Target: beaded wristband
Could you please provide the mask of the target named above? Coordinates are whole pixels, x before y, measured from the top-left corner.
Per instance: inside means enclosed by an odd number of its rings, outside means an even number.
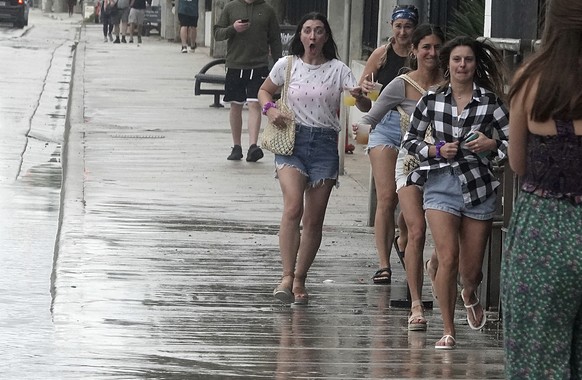
[[[436,149],[436,153],[435,157],[437,158],[441,158],[442,157],[440,153],[441,148],[446,144],[446,142],[441,140],[435,145]]]
[[[271,101],[270,101],[266,103],[265,103],[262,109],[262,114],[265,115],[266,115],[268,110],[271,108],[277,108],[275,103]]]

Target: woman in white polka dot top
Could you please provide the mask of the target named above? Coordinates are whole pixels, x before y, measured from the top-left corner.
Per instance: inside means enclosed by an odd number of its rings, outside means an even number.
[[[305,287],[306,276],[321,243],[323,223],[328,202],[332,189],[337,183],[339,171],[339,160],[337,144],[340,125],[338,114],[343,89],[356,87],[357,81],[349,68],[337,58],[337,50],[328,21],[324,15],[314,12],[305,15],[299,23],[290,46],[290,52],[293,56],[287,98],[288,105],[293,111],[296,124],[296,138],[293,154],[289,156],[275,155],[276,170],[283,196],[284,208],[280,226],[279,243],[283,269],[281,281],[274,291],[274,297],[285,303],[294,303],[298,305],[308,305],[308,294]],[[276,63],[259,91],[258,97],[265,115],[276,125],[285,122],[285,116],[278,110],[273,102],[273,95],[284,85],[288,59],[284,56]],[[300,234],[300,223],[304,228]]]

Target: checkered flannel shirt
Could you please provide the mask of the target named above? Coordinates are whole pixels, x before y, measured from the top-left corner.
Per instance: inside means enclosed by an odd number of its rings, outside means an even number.
[[[426,180],[429,171],[447,167],[453,168],[455,173],[460,173],[459,178],[462,184],[464,204],[475,206],[485,201],[489,196],[493,194],[499,183],[490,168],[490,159],[494,156],[498,156],[501,160],[507,156],[508,136],[508,110],[500,98],[490,91],[474,84],[472,99],[458,118],[453,116],[452,95],[450,86],[443,91],[439,92],[430,91],[420,99],[412,116],[409,129],[403,139],[402,146],[412,154],[417,155],[421,162],[420,167],[408,176],[407,183],[412,184],[423,185]],[[449,142],[460,141],[459,150],[456,157],[452,160],[447,160],[443,158],[428,157],[429,151],[429,145],[424,141],[425,131],[432,122],[433,128],[433,134],[435,142],[442,141]],[[483,158],[463,147],[463,142],[470,132],[476,130],[480,131],[490,138],[495,138],[497,142],[497,151]]]

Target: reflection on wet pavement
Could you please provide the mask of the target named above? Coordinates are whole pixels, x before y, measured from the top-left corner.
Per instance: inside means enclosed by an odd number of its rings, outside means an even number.
[[[31,174],[33,187],[26,181],[0,184],[0,210],[2,217],[0,224],[0,260],[2,264],[0,280],[0,327],[2,342],[0,372],[3,379],[26,378],[24,368],[33,368],[47,378],[57,378],[51,376],[57,350],[54,345],[54,329],[50,312],[50,280],[55,238],[58,224],[59,196],[59,189],[51,187],[50,182],[56,182],[59,171],[53,167],[46,171],[41,167],[36,167],[35,174]],[[46,187],[39,187],[45,179],[50,177]]]
[[[390,301],[406,295],[404,272],[394,256],[392,286],[373,286],[369,279],[376,266],[372,229],[364,225],[366,201],[364,194],[370,168],[362,151],[349,158],[340,189],[334,190],[326,220],[322,245],[308,279],[310,306],[303,308],[280,306],[271,295],[280,273],[277,232],[282,205],[278,185],[272,175],[272,155],[255,165],[226,162],[223,152],[229,146],[228,113],[207,108],[207,100],[175,96],[179,93],[191,95],[192,66],[178,60],[173,44],[152,39],[138,48],[116,50],[116,68],[103,77],[103,69],[115,55],[102,43],[100,25],[87,25],[79,49],[77,102],[79,115],[73,114],[65,176],[62,215],[58,215],[60,177],[57,140],[35,146],[35,164],[24,164],[16,183],[1,183],[0,199],[12,222],[2,224],[2,237],[7,236],[1,254],[6,269],[0,277],[0,288],[12,290],[0,297],[2,312],[10,322],[0,326],[8,342],[0,350],[3,358],[8,358],[12,368],[0,368],[4,378],[95,379],[353,378],[455,378],[492,379],[504,377],[499,323],[492,320],[483,332],[470,331],[464,320],[464,307],[457,305],[458,350],[438,353],[433,347],[442,330],[438,309],[427,313],[429,331],[408,333],[406,323],[408,310],[391,308]],[[188,55],[199,68],[207,61],[206,55]],[[61,223],[55,250],[56,220]],[[428,283],[424,285],[425,298],[429,298]],[[52,302],[46,294],[52,285]]]
[[[433,347],[442,328],[437,311],[426,313],[431,325],[427,333],[408,333],[406,323],[407,311],[389,308],[391,298],[400,298],[404,292],[402,271],[396,268],[394,286],[375,286],[361,280],[370,270],[366,268],[367,258],[346,254],[338,263],[336,252],[353,236],[345,233],[350,229],[327,227],[326,245],[318,257],[308,284],[312,300],[307,308],[282,307],[272,299],[271,291],[276,281],[278,261],[276,227],[271,224],[190,218],[199,212],[197,205],[135,202],[132,207],[108,197],[108,202],[88,202],[84,219],[85,237],[75,249],[78,262],[67,264],[59,259],[54,315],[58,338],[77,362],[95,364],[91,373],[114,377],[143,376],[175,378],[185,375],[203,378],[274,376],[278,378],[478,378],[502,378],[502,353],[494,322],[487,332],[472,332],[467,326],[459,328],[459,349],[451,353],[436,352]],[[462,326],[464,315],[459,306],[458,322]],[[69,257],[73,254],[69,247],[62,247]]]

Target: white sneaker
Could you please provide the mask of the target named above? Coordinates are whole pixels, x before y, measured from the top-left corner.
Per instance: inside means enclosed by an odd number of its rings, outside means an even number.
[[[186,46],[182,46],[181,51],[181,53],[187,53],[188,51]]]
[[[108,42],[108,40],[106,36],[104,39],[104,42]]]

